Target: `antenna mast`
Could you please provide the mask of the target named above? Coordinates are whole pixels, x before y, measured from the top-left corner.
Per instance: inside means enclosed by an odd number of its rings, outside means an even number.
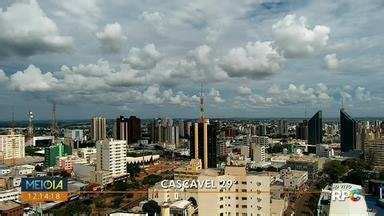
[[[201,82],[200,97],[200,118],[202,122],[204,119],[204,101],[203,86],[203,82]]]
[[[51,137],[52,135],[55,139],[58,135],[59,131],[56,119],[56,104],[57,103],[53,102],[52,113],[51,131]]]

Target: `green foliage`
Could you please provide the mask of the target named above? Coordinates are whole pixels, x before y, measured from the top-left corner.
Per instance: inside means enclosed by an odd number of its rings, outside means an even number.
[[[53,215],[60,215],[58,216],[65,215],[72,215],[76,216],[85,215],[90,215],[91,211],[91,207],[88,205],[87,205],[80,201],[73,201],[75,202],[71,202],[63,208],[57,209],[55,209],[52,211]]]
[[[131,179],[132,179],[140,173],[141,169],[139,164],[135,163],[130,163],[132,164],[127,164],[127,171],[130,175]]]
[[[103,204],[105,204],[103,199],[100,197],[96,197],[98,198],[94,199],[94,204],[96,208],[102,208],[106,205]]]
[[[333,183],[338,182],[341,177],[348,171],[348,167],[343,165],[340,161],[334,160],[333,160],[325,163],[323,169],[323,173],[327,175],[329,177],[330,183]]]
[[[158,215],[160,214],[161,208],[156,201],[151,200],[149,201],[143,205],[142,209],[144,213],[145,212],[148,213],[149,216]]]
[[[163,179],[162,176],[158,175],[150,174],[152,175],[146,176],[143,180],[143,184],[147,185],[147,184],[151,186],[155,185],[155,184]]]
[[[122,202],[123,200],[123,196],[118,196],[114,198],[112,202],[114,208],[118,208]]]
[[[279,153],[283,152],[284,146],[279,144],[275,144],[277,145],[274,145],[271,147],[267,149],[267,152],[270,154],[275,153]]]

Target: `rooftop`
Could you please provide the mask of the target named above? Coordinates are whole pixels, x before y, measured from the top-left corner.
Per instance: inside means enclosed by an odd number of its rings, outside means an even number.
[[[0,210],[3,211],[9,210],[20,206],[21,204],[18,203],[14,201],[2,201],[4,202],[0,202]]]

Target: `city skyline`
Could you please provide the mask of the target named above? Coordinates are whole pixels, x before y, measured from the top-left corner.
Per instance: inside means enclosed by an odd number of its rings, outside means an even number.
[[[384,31],[376,26],[384,11],[384,6],[381,1],[373,0],[361,2],[343,1],[262,1],[258,2],[206,1],[133,2],[89,0],[84,3],[73,1],[47,1],[26,0],[22,1],[1,1],[0,27],[6,30],[0,33],[0,99],[0,121],[10,120],[13,109],[17,120],[24,120],[29,109],[36,113],[36,120],[50,120],[52,101],[58,104],[58,119],[87,119],[101,114],[111,119],[124,114],[148,118],[168,116],[174,118],[195,118],[200,114],[198,109],[200,86],[203,82],[206,101],[206,114],[211,118],[234,118],[239,117],[262,118],[275,117],[279,118],[302,117],[321,109],[325,118],[338,116],[342,99],[351,117],[384,117],[384,92],[382,88]]]

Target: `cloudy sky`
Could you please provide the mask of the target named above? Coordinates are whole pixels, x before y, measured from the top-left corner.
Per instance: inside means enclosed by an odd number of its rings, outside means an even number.
[[[170,116],[191,118],[198,116],[198,98],[202,82],[209,117],[304,117],[305,109],[309,115],[321,108],[326,117],[336,117],[342,101],[353,116],[384,116],[384,59],[384,30],[381,26],[384,20],[384,0],[353,1],[349,0],[193,0],[68,0],[64,1],[48,0],[2,0],[0,7],[0,121],[9,119],[14,108],[17,120],[25,119],[29,109],[36,113],[37,119],[50,119],[52,102],[57,102],[58,119],[83,119],[100,114],[112,118],[119,114],[136,115],[145,118]]]

